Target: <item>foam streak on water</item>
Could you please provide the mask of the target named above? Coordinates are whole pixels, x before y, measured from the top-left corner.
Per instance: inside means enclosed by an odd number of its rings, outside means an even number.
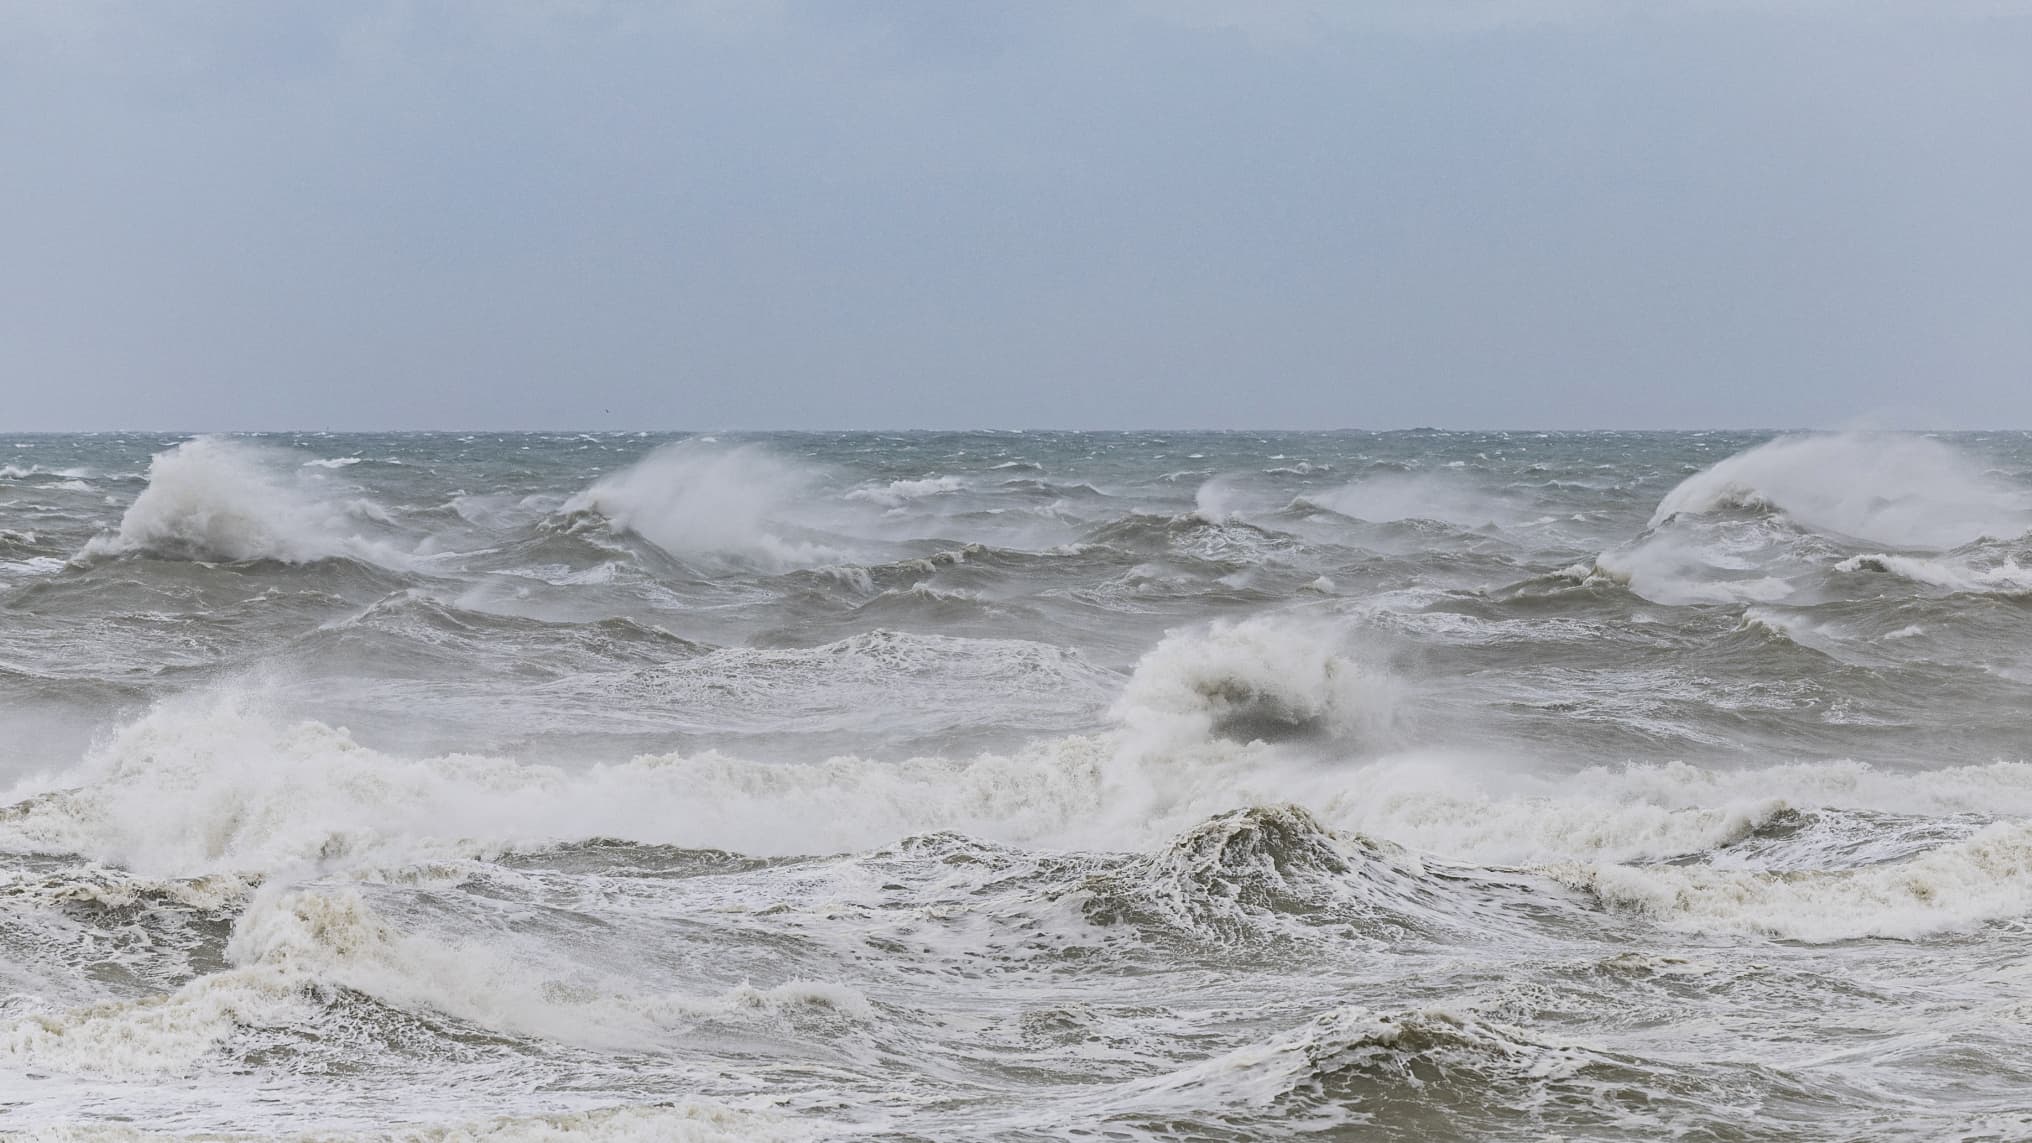
[[[1315,434],[330,435],[0,437],[0,1019],[0,1134],[32,1138],[765,1139],[1982,1139],[2030,1137],[2032,977],[2021,956],[2032,894],[2032,437],[1418,432]]]

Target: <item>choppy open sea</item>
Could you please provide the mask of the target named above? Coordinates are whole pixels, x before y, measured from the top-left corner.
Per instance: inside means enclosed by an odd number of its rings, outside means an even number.
[[[0,1131],[38,1139],[349,1137],[461,1140],[2025,1139],[2032,1120],[2032,434],[1418,433],[1096,433],[0,436]]]

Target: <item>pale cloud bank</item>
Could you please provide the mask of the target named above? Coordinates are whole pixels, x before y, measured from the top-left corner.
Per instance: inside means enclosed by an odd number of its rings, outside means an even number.
[[[0,271],[0,428],[174,427],[1455,426],[2032,425],[2032,223],[2022,205],[2032,174],[2032,8],[1993,4],[1302,3],[701,3],[13,4],[0,9],[0,203],[11,237]]]

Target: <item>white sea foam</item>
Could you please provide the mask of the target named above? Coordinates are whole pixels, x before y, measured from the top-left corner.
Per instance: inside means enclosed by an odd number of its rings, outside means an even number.
[[[770,1113],[743,1110],[709,1102],[687,1101],[665,1105],[631,1106],[538,1116],[504,1117],[447,1127],[414,1128],[354,1136],[318,1134],[318,1143],[366,1143],[368,1139],[407,1143],[793,1143],[819,1137],[811,1127]]]
[[[18,561],[0,561],[0,576],[10,576],[29,577],[53,574],[62,570],[68,565],[68,561],[58,557],[48,556],[40,556]]]
[[[938,475],[919,479],[900,479],[881,485],[868,485],[846,492],[845,499],[872,503],[887,509],[896,509],[916,500],[963,491],[967,486],[964,480],[953,476]]]
[[[2032,592],[2032,568],[2022,567],[2010,556],[1992,565],[1980,566],[1968,560],[1949,557],[1930,558],[1879,553],[1852,557],[1836,565],[1836,570],[1843,572],[1879,572],[1893,574],[1915,582],[1956,592],[2012,594]]]
[[[83,558],[148,553],[167,557],[225,561],[270,560],[299,563],[340,556],[399,566],[407,558],[395,544],[365,535],[360,523],[379,512],[363,501],[337,502],[320,495],[320,490],[278,472],[288,458],[265,448],[225,438],[200,436],[153,457],[146,487],[126,511],[116,532],[93,538],[79,555]]]
[[[638,669],[597,681],[598,688],[625,703],[646,704],[670,725],[690,723],[758,732],[869,729],[907,725],[919,730],[960,729],[979,724],[1071,728],[1090,723],[1122,680],[1118,674],[1092,665],[1081,654],[1048,644],[1009,639],[968,639],[880,629],[811,648],[722,648],[697,657]],[[889,703],[866,703],[867,694],[891,692]]]
[[[1299,483],[1266,478],[1240,438],[1203,450],[1239,476],[1203,491],[1204,523],[1121,441],[1044,444],[1060,481],[1101,480],[1112,499],[972,477],[963,492],[877,474],[851,448],[785,443],[838,464],[756,514],[758,531],[679,553],[690,568],[783,570],[813,547],[853,549],[854,564],[700,584],[592,513],[561,519],[563,461],[506,438],[437,458],[410,441],[411,470],[305,465],[303,455],[249,452],[256,474],[321,515],[252,512],[264,552],[316,523],[307,551],[385,535],[414,550],[419,520],[492,537],[485,557],[431,565],[429,598],[480,600],[516,618],[423,607],[358,569],[208,569],[129,560],[28,579],[111,517],[88,496],[15,488],[0,579],[25,623],[1,672],[30,731],[11,765],[79,755],[40,723],[94,719],[191,682],[215,690],[166,701],[98,742],[78,764],[0,794],[0,1131],[98,1119],[100,1136],[373,1129],[372,1139],[777,1137],[805,1127],[718,1108],[586,1108],[692,1091],[821,1116],[829,1136],[1362,1132],[1380,1133],[1749,1134],[1772,1122],[1826,1135],[2011,1133],[2011,1070],[2027,1003],[2009,946],[2032,916],[2032,773],[2011,748],[2011,625],[2027,540],[1921,551],[1908,537],[1855,542],[1779,482],[1659,521],[1645,552],[1533,554],[1538,569],[1583,559],[1572,578],[1621,575],[1651,597],[1728,602],[1725,613],[1688,617],[1614,591],[1561,590],[1488,543],[1458,559],[1424,549],[1435,528],[1356,529],[1404,548],[1371,558],[1310,540],[1354,534],[1323,512],[1275,511]],[[1627,524],[1627,490],[1677,453],[1619,439],[1598,487],[1504,484],[1530,512]],[[1008,515],[1060,513],[1087,543],[1047,554],[886,544],[905,531],[987,541]],[[214,532],[158,495],[147,552],[222,559]],[[1730,763],[1571,767],[1638,741],[1717,744]],[[1405,488],[1501,480],[1522,454],[1453,461],[1443,447]],[[1284,617],[1153,631],[1276,594]],[[290,673],[268,695],[220,676],[259,657]],[[1817,760],[1852,743],[1876,757],[1931,750],[1908,767]],[[1431,677],[1397,678],[1351,616]],[[1334,441],[1335,484],[1378,468]],[[1578,444],[1517,442],[1564,474]],[[1390,995],[1418,1011],[1334,1009],[1350,995]],[[625,454],[581,437],[561,448],[610,466]],[[1911,1113],[1945,1068],[1971,1082]],[[1849,660],[1830,675],[1779,635]],[[367,444],[333,441],[316,455],[380,456]],[[1476,721],[1449,750],[1445,717],[1471,712]],[[1985,479],[2024,481],[2022,454]],[[369,469],[382,514],[350,481]]]
[[[1658,532],[1630,545],[1601,553],[1586,575],[1625,585],[1648,600],[1669,605],[1732,603],[1775,603],[1796,594],[1796,587],[1766,562],[1772,553],[1772,537],[1753,530],[1753,534],[1712,534],[1697,538]]]
[[[23,782],[12,797],[25,800],[0,820],[0,847],[75,854],[163,874],[393,864],[603,836],[767,854],[846,851],[878,845],[926,829],[957,828],[1004,839],[1040,835],[1096,814],[1109,742],[1088,736],[1046,740],[1011,755],[876,761],[848,756],[803,766],[750,761],[715,753],[649,756],[575,772],[468,754],[409,759],[363,747],[341,728],[275,719],[248,699],[232,695],[167,703],[116,735],[77,771]]]
[[[501,969],[484,950],[441,946],[399,933],[369,908],[356,890],[332,892],[267,891],[257,894],[238,918],[226,954],[230,968],[199,977],[167,995],[94,1004],[79,1009],[35,1014],[0,1031],[7,1054],[33,1066],[65,1072],[118,1076],[188,1071],[240,1028],[283,1028],[312,1021],[324,990],[348,986],[393,1004],[441,1011],[497,1030],[554,1035],[583,1031],[542,1017],[540,991],[522,980],[507,989],[488,986]]]
[[[156,876],[386,866],[602,837],[762,854],[859,851],[923,831],[950,829],[1005,842],[1116,850],[1161,846],[1194,823],[1243,806],[1298,803],[1331,825],[1455,860],[1507,864],[1631,860],[1700,852],[1740,839],[1787,809],[1846,808],[1902,813],[2032,815],[2032,764],[2006,763],[1907,774],[1844,761],[1716,771],[1676,763],[1554,776],[1421,750],[1329,764],[1313,756],[1317,737],[1298,750],[1232,740],[1250,726],[1315,725],[1330,755],[1360,757],[1388,718],[1389,685],[1320,644],[1289,646],[1240,625],[1177,638],[1153,653],[1122,694],[1119,730],[1036,740],[1016,752],[884,760],[845,756],[810,764],[780,764],[715,753],[651,755],[574,771],[470,754],[409,758],[365,747],[340,728],[276,718],[246,694],[170,700],[111,738],[77,769],[20,782],[0,820],[0,848],[78,854]],[[1218,644],[1250,651],[1235,656],[1212,652]]]
[[[1633,908],[1675,927],[1711,931],[1754,933],[1789,939],[1821,942],[1873,937],[1915,939],[2032,913],[2032,822],[1996,822],[1969,837],[1903,860],[1851,869],[1796,871],[1757,871],[1686,866],[1590,865],[1555,872],[1613,905]]]
[[[1494,768],[1472,759],[1424,754],[1382,759],[1345,778],[1341,787],[1308,791],[1304,800],[1334,825],[1455,859],[1500,864],[1524,864],[1578,857],[1614,861],[1698,852],[1742,838],[1792,805],[1777,792],[1760,789],[1754,773],[1722,789],[1695,792],[1711,773],[1691,767],[1651,769],[1591,770],[1572,777],[1552,778]],[[2027,771],[2025,797],[2032,802],[2032,771]]]
[[[1900,772],[1847,760],[1737,768],[1703,768],[1682,762],[1587,768],[1564,776],[1491,765],[1481,760],[1425,755],[1385,758],[1368,765],[1340,790],[1309,792],[1301,799],[1334,825],[1455,859],[1498,864],[1637,861],[1700,853],[1741,839],[1788,810],[1849,810],[1943,818],[1959,815],[2032,818],[2032,764],[2017,761]]]
[[[769,1113],[748,1111],[705,1102],[687,1101],[675,1104],[616,1108],[564,1114],[501,1118],[450,1127],[409,1129],[392,1133],[393,1143],[790,1143],[819,1137],[811,1127]],[[378,1132],[359,1140],[392,1138],[388,1133]]]
[[[1343,752],[1371,750],[1391,728],[1393,685],[1321,629],[1254,621],[1178,632],[1145,656],[1116,705],[1119,730],[1038,740],[1010,754],[880,760],[848,756],[795,765],[746,760],[718,753],[653,755],[575,772],[471,754],[407,759],[362,746],[341,728],[275,717],[249,692],[229,690],[168,701],[110,738],[76,770],[25,781],[10,796],[20,804],[0,821],[0,847],[86,856],[164,874],[398,861],[605,836],[769,854],[862,849],[927,829],[959,829],[982,837],[1118,847],[1165,836],[1201,818],[1246,804],[1281,801],[1275,750],[1243,740],[1307,735]],[[1051,685],[1087,670],[1080,663],[1047,660]],[[921,638],[889,649],[914,656]],[[894,640],[873,645],[878,664]]]
[[[76,1074],[125,1076],[192,1072],[241,1029],[288,1029],[314,1022],[317,1008],[342,989],[402,1011],[435,1012],[497,1033],[605,1049],[648,1049],[701,1022],[752,1024],[812,1011],[863,1021],[876,1015],[869,1001],[853,988],[825,982],[790,981],[770,988],[740,985],[723,995],[697,997],[650,992],[577,963],[561,948],[516,940],[502,932],[441,934],[398,922],[377,911],[361,888],[325,885],[301,888],[272,885],[255,892],[236,919],[225,951],[226,969],[197,977],[168,994],[37,1013],[0,1027],[0,1053],[36,1067]]]
[[[603,479],[564,503],[564,513],[595,512],[616,529],[636,534],[676,557],[735,563],[775,570],[846,560],[849,553],[809,535],[815,521],[809,503],[819,475],[755,446],[724,447],[704,440],[688,440],[661,447],[625,470]]]

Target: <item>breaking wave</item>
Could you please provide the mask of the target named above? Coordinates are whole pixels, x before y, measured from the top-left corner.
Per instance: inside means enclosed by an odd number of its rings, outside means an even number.
[[[153,457],[146,487],[126,511],[116,531],[92,539],[79,554],[81,559],[146,554],[165,558],[231,562],[269,560],[299,564],[340,557],[402,567],[408,556],[388,538],[371,535],[370,525],[386,516],[367,501],[338,502],[303,480],[282,474],[287,456],[263,447],[218,437],[198,437]]]
[[[2021,1135],[2026,988],[2011,951],[2032,917],[2032,764],[2022,760],[2032,536],[2022,536],[2032,438],[2005,432],[1925,439],[1679,434],[780,435],[743,443],[594,434],[181,438],[136,434],[25,443],[0,483],[0,1073],[0,1134],[345,1138],[993,1137],[1402,1139]]]
[[[780,458],[757,446],[731,446],[695,439],[662,446],[623,471],[600,480],[562,505],[563,514],[594,514],[618,531],[637,535],[674,557],[708,563],[778,570],[847,561],[852,555],[839,546],[839,538],[818,530],[825,521],[813,518],[808,501],[820,479],[817,473]]]
[[[1738,509],[1778,512],[1808,528],[1902,548],[1945,549],[1985,538],[2012,538],[2032,527],[2032,508],[2023,493],[1992,480],[1952,446],[1915,434],[1844,434],[1783,437],[1727,459],[1685,480],[1662,499],[1649,524],[1655,529],[1675,517]]]
[[[1333,623],[1300,626],[1297,620],[1261,618],[1172,633],[1142,659],[1115,707],[1115,715],[1132,730],[1160,739],[1223,737],[1240,741],[1318,736],[1380,742],[1396,728],[1396,689],[1388,676],[1350,655]]]
[[[1673,605],[1811,601],[1830,589],[1827,571],[1896,570],[1915,582],[1964,591],[2015,591],[2019,572],[2011,560],[1987,570],[1955,561],[1856,553],[1857,544],[1878,544],[1911,551],[1939,552],[1984,540],[2017,537],[2032,528],[2032,498],[1985,473],[1959,451],[1934,439],[1902,434],[1839,434],[1780,438],[1723,460],[1683,481],[1660,500],[1643,535],[1598,555],[1591,575],[1625,585],[1648,600]]]
[[[1985,565],[1968,559],[1940,558],[1935,559],[1880,553],[1852,556],[1836,565],[1836,571],[1889,573],[1920,584],[1955,592],[2009,594],[2032,593],[2032,569],[2020,565],[2013,555]]]
[[[715,752],[653,755],[571,771],[478,754],[406,759],[362,745],[341,727],[279,719],[252,692],[232,690],[168,701],[108,739],[78,769],[23,782],[0,814],[0,847],[27,852],[70,853],[163,874],[382,864],[446,856],[476,856],[601,836],[764,854],[853,851],[926,830],[957,829],[986,838],[1108,848],[1138,845],[1236,805],[1276,802],[1287,761],[1258,738],[1322,737],[1369,749],[1390,724],[1392,684],[1317,632],[1253,622],[1177,632],[1139,663],[1116,704],[1117,729],[1037,740],[1007,754],[882,760],[845,755],[806,765],[752,761]],[[736,651],[752,674],[806,687],[815,668],[859,664],[883,677],[945,659],[970,642],[875,634],[804,652]],[[1101,679],[1078,660],[1017,643],[1013,655],[971,656],[1006,690],[1036,685],[1046,705],[1069,682]],[[687,662],[668,681],[695,677]]]
[[[1123,726],[1099,733],[1037,739],[1012,752],[881,760],[847,755],[812,763],[772,763],[717,753],[655,754],[573,770],[475,754],[405,757],[364,746],[340,727],[274,718],[254,697],[236,693],[169,701],[112,736],[77,768],[19,782],[0,811],[0,850],[77,855],[159,877],[383,866],[535,849],[600,837],[765,855],[855,852],[929,830],[958,830],[986,839],[1112,852],[1169,844],[1183,829],[1242,807],[1294,805],[1316,822],[1454,861],[1504,865],[1658,860],[1713,851],[1740,841],[1790,811],[1826,808],[1906,813],[2032,816],[2032,764],[2013,762],[1903,774],[1853,762],[1800,763],[1759,769],[1711,770],[1684,764],[1589,770],[1558,778],[1422,751],[1330,763],[1271,744],[1220,737],[1221,717],[1235,709],[1231,683],[1202,689],[1189,651],[1180,665],[1163,655],[1125,688]],[[1281,721],[1297,710],[1322,719],[1374,717],[1374,696],[1358,684],[1343,693],[1337,673],[1265,701]],[[1271,819],[1246,819],[1266,837]]]

